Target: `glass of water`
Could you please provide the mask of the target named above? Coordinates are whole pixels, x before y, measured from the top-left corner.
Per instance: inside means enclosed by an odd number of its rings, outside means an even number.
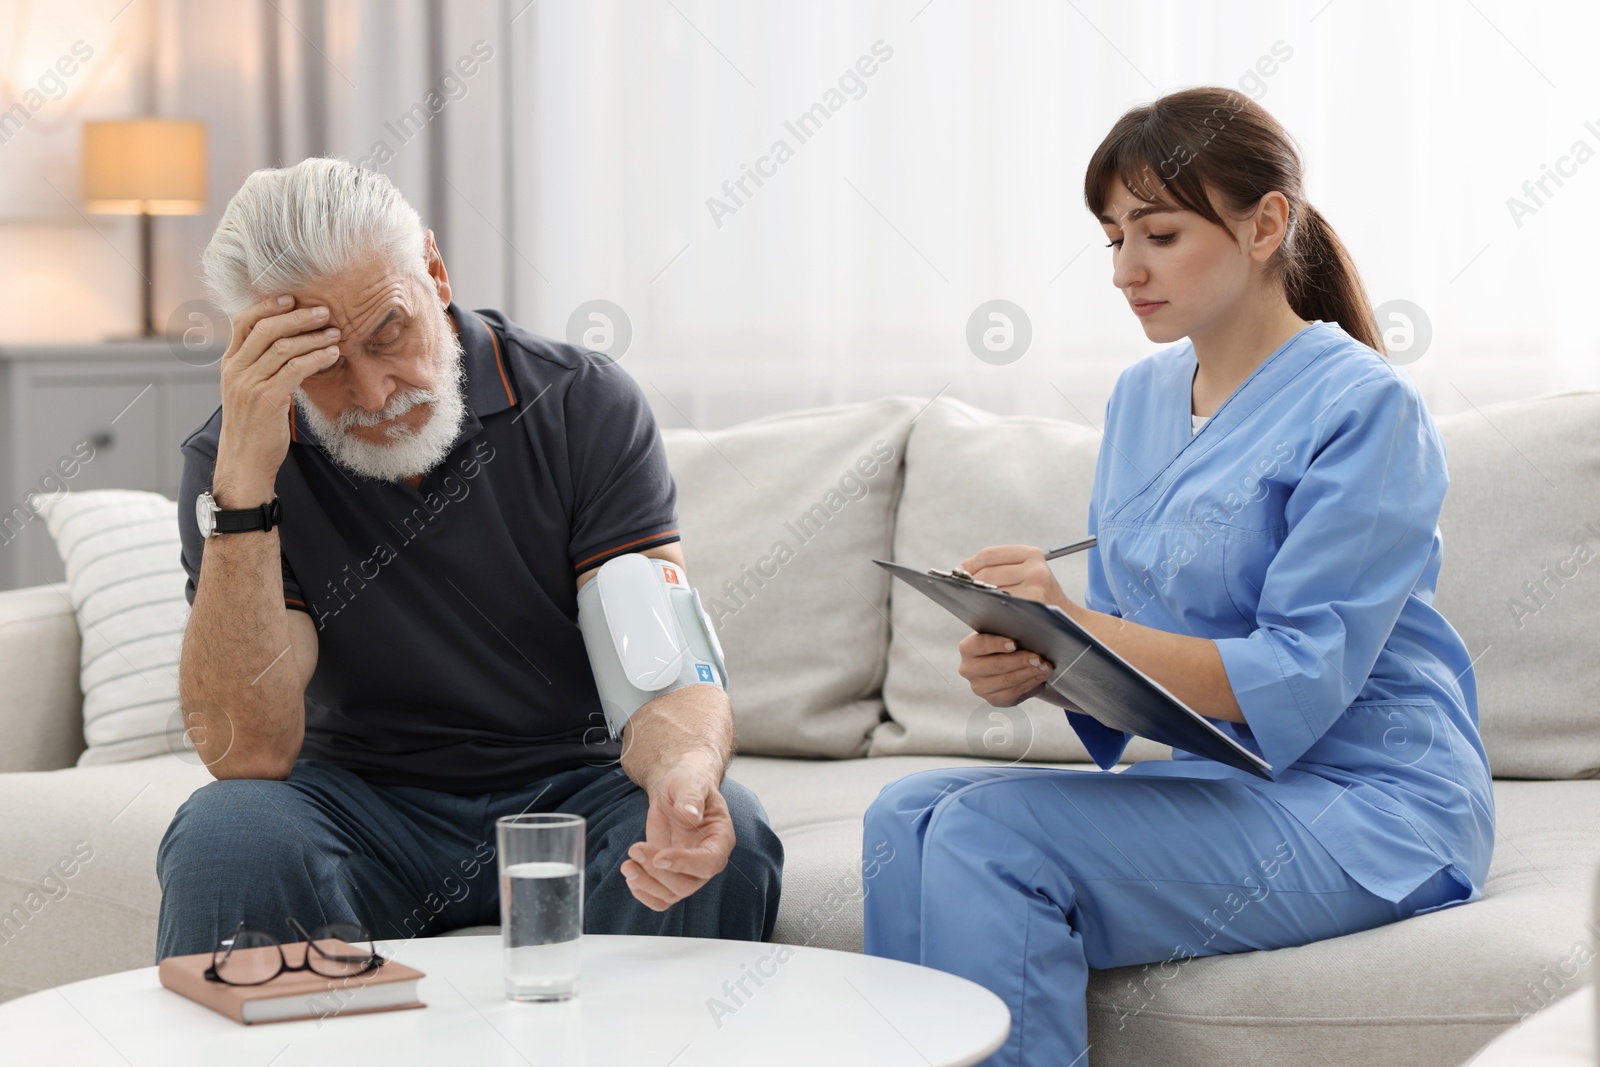
[[[583,918],[585,846],[585,818],[566,814],[520,814],[497,819],[498,859],[505,980],[507,999],[522,1001],[564,1000],[577,995]]]

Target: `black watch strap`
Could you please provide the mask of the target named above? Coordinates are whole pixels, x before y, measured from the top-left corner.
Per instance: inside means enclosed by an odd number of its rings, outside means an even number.
[[[281,504],[276,498],[270,503],[247,509],[219,509],[215,515],[215,532],[220,533],[229,533],[258,531],[266,531],[281,523]]]

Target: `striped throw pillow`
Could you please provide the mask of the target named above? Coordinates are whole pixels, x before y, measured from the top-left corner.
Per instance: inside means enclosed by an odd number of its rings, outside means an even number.
[[[175,502],[157,493],[125,490],[85,490],[34,499],[34,509],[42,516],[64,562],[68,588],[82,640],[80,675],[86,748],[78,765],[115,763],[184,750],[183,729],[178,713],[177,673],[180,645],[188,614]]]

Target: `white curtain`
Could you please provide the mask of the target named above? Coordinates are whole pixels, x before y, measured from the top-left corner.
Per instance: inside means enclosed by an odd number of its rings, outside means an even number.
[[[1408,299],[1431,319],[1432,344],[1407,364],[1438,413],[1551,390],[1600,387],[1600,350],[1583,310],[1600,277],[1591,243],[1600,197],[1600,161],[1562,167],[1575,173],[1517,226],[1506,201],[1565,155],[1600,150],[1600,69],[1591,61],[1600,15],[1594,3],[1533,7],[1506,2],[1060,2],[728,3],[711,0],[588,4],[542,2],[530,11],[518,41],[534,79],[516,114],[517,149],[533,148],[521,186],[516,240],[549,278],[517,277],[516,309],[527,323],[556,332],[580,301],[605,296],[628,310],[636,337],[624,363],[671,397],[677,414],[703,428],[804,403],[842,401],[898,391],[959,396],[991,410],[1036,412],[1097,422],[1117,372],[1152,349],[1113,287],[1103,235],[1081,204],[1086,160],[1120,112],[1165,91],[1196,84],[1232,85],[1261,100],[1301,141],[1311,197],[1351,247],[1375,304]],[[1016,302],[1032,320],[1033,345],[1017,362],[997,367],[975,358],[964,336],[972,310],[995,297]],[[894,53],[803,146],[785,129],[880,40]],[[782,137],[796,152],[719,227],[705,202]]]
[[[663,424],[711,429],[765,413],[899,392],[952,395],[986,408],[1098,422],[1115,374],[1152,348],[1112,286],[1105,240],[1081,204],[1086,159],[1122,110],[1178,86],[1229,85],[1260,99],[1300,140],[1312,198],[1352,249],[1375,304],[1406,299],[1430,318],[1431,344],[1406,364],[1438,414],[1554,390],[1600,387],[1600,350],[1583,313],[1600,277],[1592,247],[1600,188],[1600,74],[1588,53],[1600,32],[1596,5],[1348,0],[1123,3],[1116,0],[813,0],[141,0],[107,24],[107,48],[132,70],[143,47],[151,53],[150,96],[155,110],[210,119],[213,199],[209,216],[160,222],[160,301],[169,308],[198,294],[196,258],[227,197],[251,168],[320,151],[369,160],[393,177],[438,234],[460,301],[502,308],[528,328],[560,337],[586,301],[609,300],[627,315],[633,336],[622,361],[643,384]],[[1014,363],[986,363],[968,347],[968,317],[994,298],[1020,306],[1031,326],[1031,345]],[[109,259],[121,237],[101,220],[104,234],[78,241],[75,254]],[[39,163],[72,188],[69,150]],[[103,111],[137,106],[133,91],[102,96]],[[107,21],[124,0],[82,5]]]

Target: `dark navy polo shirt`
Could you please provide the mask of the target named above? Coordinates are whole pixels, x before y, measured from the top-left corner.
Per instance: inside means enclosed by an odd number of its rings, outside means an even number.
[[[635,380],[605,356],[525,332],[494,311],[469,311],[450,304],[465,354],[467,412],[449,456],[414,488],[353,475],[335,466],[297,410],[290,409],[292,443],[277,478],[284,603],[310,614],[317,624],[320,658],[305,695],[306,728],[301,756],[330,759],[375,783],[416,785],[465,795],[519,787],[564,768],[616,761],[621,747],[608,734],[577,618],[576,577],[614,557],[679,540],[675,488],[653,414]],[[194,499],[211,485],[221,418],[221,409],[184,441],[179,513],[188,600],[193,602],[203,548],[194,513]]]

